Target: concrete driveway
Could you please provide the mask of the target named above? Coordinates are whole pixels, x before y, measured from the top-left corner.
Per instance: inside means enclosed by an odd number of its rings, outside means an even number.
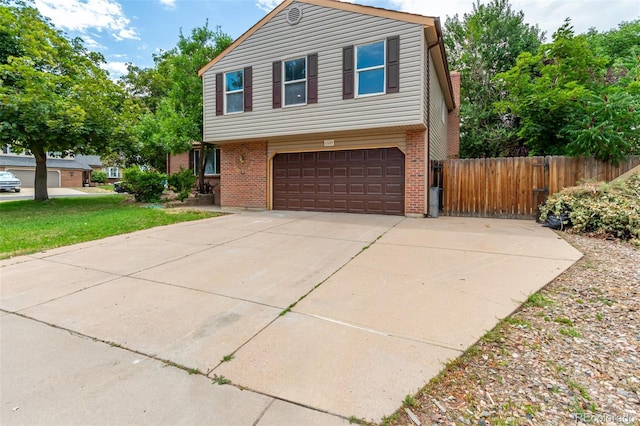
[[[293,212],[263,212],[238,214],[157,228],[3,261],[0,271],[0,418],[3,424],[162,424],[317,425],[346,424],[350,416],[376,421],[398,409],[406,395],[414,392],[527,298],[579,259],[582,255],[552,232],[530,221],[453,218],[411,219],[401,217]]]

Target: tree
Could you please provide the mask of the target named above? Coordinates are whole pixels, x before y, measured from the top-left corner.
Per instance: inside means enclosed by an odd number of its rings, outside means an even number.
[[[509,94],[507,98],[495,105],[501,112],[516,114],[520,127],[517,134],[534,155],[592,155],[601,160],[617,162],[626,155],[640,152],[637,133],[640,126],[640,106],[639,59],[634,49],[621,49],[622,54],[632,54],[625,58],[612,58],[602,54],[603,50],[589,43],[595,38],[593,34],[575,36],[569,20],[554,33],[552,43],[541,46],[536,54],[525,53],[520,56],[512,69],[497,76],[497,81]],[[603,38],[605,44],[608,37],[618,37],[617,33],[609,32]]]
[[[193,142],[199,142],[202,138],[203,120],[202,81],[197,74],[198,70],[230,45],[233,39],[218,28],[214,31],[208,28],[207,22],[204,26],[194,28],[188,38],[180,31],[177,47],[154,56],[155,68],[149,69],[140,69],[134,66],[129,66],[129,72],[122,80],[129,93],[139,101],[144,112],[137,127],[140,142],[139,151],[140,156],[157,169],[164,170],[166,154],[183,152],[192,148]]]
[[[101,55],[87,51],[83,46],[81,39],[68,40],[32,7],[22,2],[9,3],[5,1],[0,4],[0,105],[0,144],[9,144],[14,151],[27,151],[33,154],[36,161],[35,184],[35,200],[48,200],[46,162],[47,152],[55,151],[67,154],[100,152],[107,144],[114,131],[118,129],[118,113],[123,107],[124,94],[98,65],[105,60]]]
[[[477,0],[470,14],[464,14],[462,21],[456,14],[453,18],[447,18],[444,37],[450,68],[461,72],[461,127],[460,156],[465,157],[489,157],[506,155],[521,154],[520,147],[514,137],[512,117],[508,114],[497,113],[492,106],[505,95],[492,81],[496,74],[508,70],[515,65],[516,59],[521,52],[535,52],[541,42],[543,35],[539,28],[525,23],[523,11],[515,12],[507,0],[493,0],[486,4],[482,4]]]

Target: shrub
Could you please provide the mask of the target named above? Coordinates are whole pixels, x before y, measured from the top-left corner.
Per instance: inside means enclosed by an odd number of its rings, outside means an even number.
[[[194,175],[192,170],[181,167],[179,171],[173,174],[168,177],[168,186],[178,193],[178,198],[181,202],[188,197],[190,193],[192,188],[196,181],[196,176]]]
[[[625,182],[604,183],[600,182],[589,182],[576,187],[567,188],[551,196],[541,208],[541,220],[546,220],[552,214],[558,217],[567,215],[572,225],[572,232],[578,233],[617,238],[640,244],[640,174],[634,174]]]
[[[103,183],[107,181],[107,173],[101,170],[96,170],[91,173],[91,181],[94,182],[99,183]]]
[[[143,171],[136,167],[125,169],[124,174],[124,186],[128,192],[134,195],[136,201],[141,202],[154,202],[159,201],[164,189],[164,182],[166,178],[164,174],[153,171]]]

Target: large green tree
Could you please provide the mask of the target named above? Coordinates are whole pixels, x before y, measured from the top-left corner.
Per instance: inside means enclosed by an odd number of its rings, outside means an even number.
[[[492,105],[503,97],[504,93],[492,81],[496,75],[513,67],[519,54],[523,52],[535,52],[541,42],[543,35],[537,26],[532,26],[524,22],[524,15],[522,11],[514,11],[507,0],[492,0],[484,5],[476,0],[471,13],[465,14],[461,20],[457,15],[446,20],[444,38],[451,69],[461,72],[461,125],[460,156],[465,157],[488,157],[523,154],[513,135],[513,123],[510,115],[496,112]]]
[[[188,37],[180,31],[178,43],[173,49],[154,55],[154,68],[143,69],[130,65],[128,72],[122,79],[124,85],[138,102],[144,112],[136,128],[140,143],[132,150],[131,145],[119,147],[118,153],[125,153],[125,162],[131,163],[136,157],[158,169],[164,170],[166,154],[183,152],[192,148],[192,143],[201,141],[203,128],[203,114],[202,81],[196,72],[229,46],[232,42],[232,38],[218,28],[211,30],[206,22],[204,26],[194,28]]]
[[[35,200],[44,200],[48,199],[46,160],[48,152],[55,151],[67,154],[82,153],[98,153],[105,148],[114,133],[124,132],[118,116],[124,105],[124,94],[109,78],[106,72],[99,67],[103,59],[101,55],[85,50],[81,39],[69,40],[33,7],[27,3],[0,1],[0,144],[8,144],[16,151],[28,151],[34,155],[36,162],[35,185]]]
[[[639,59],[640,49],[638,45],[612,49],[607,39],[620,39],[617,30],[597,37],[593,32],[589,35],[575,35],[568,19],[554,34],[552,42],[541,46],[536,54],[522,53],[513,68],[497,76],[496,81],[508,94],[507,98],[495,104],[500,112],[514,114],[519,123],[518,137],[535,155],[592,155],[601,160],[617,162],[629,154],[639,153],[640,105]],[[627,31],[623,25],[619,31]]]

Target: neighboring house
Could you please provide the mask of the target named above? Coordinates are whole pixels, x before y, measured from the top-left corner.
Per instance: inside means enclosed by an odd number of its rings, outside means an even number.
[[[440,160],[456,155],[459,124],[455,97],[459,96],[459,77],[454,80],[458,86],[454,89],[448,68],[439,18],[430,17],[329,0],[286,0],[199,71],[204,85],[204,142],[220,147],[220,198],[222,206],[282,210],[306,210],[423,216],[427,214],[432,160]]]
[[[215,195],[214,199],[214,203],[220,205],[220,149],[213,146],[208,146],[205,153],[206,157],[204,163],[204,181]],[[195,176],[198,176],[198,169],[200,153],[200,143],[194,143],[192,149],[186,153],[168,155],[166,169],[168,174],[172,174],[178,172],[181,168],[192,170]]]
[[[93,170],[102,169],[102,164],[99,156],[89,155],[76,155],[72,157],[62,157],[58,154],[49,152],[47,160],[47,185],[49,188],[68,187],[81,187],[91,181],[91,174]],[[10,171],[21,180],[21,186],[24,188],[34,188],[36,162],[33,156],[26,153],[20,154],[12,153],[9,146],[4,146],[0,155],[0,170]]]

